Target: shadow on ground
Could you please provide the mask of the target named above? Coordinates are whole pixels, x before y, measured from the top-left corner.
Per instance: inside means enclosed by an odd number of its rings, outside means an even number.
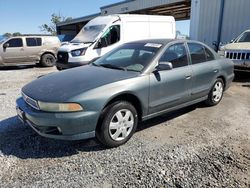
[[[0,122],[0,157],[2,152],[3,155],[12,155],[22,159],[33,158],[57,158],[61,157],[70,156],[76,154],[80,151],[91,152],[107,149],[99,143],[96,139],[92,139],[77,141],[64,141],[45,138],[40,136],[35,132],[27,125],[23,125],[16,116],[9,118],[4,120]],[[195,109],[197,106],[192,106],[187,108],[161,116],[152,119],[139,124],[137,131],[142,131],[146,129],[156,125],[167,121],[179,116],[187,113]]]
[[[244,83],[249,82],[250,84],[250,72],[238,71],[233,72],[235,73],[234,83],[235,82]],[[246,85],[245,83],[243,86],[243,88],[245,84]]]
[[[40,66],[36,64],[31,64],[33,65],[26,65],[12,66],[8,66],[0,67],[0,71],[4,71],[15,70],[30,69],[37,67],[41,67]]]

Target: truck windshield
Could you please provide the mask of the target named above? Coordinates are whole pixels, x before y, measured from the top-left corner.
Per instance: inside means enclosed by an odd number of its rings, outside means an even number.
[[[237,39],[239,40],[235,40],[240,43],[241,42],[250,42],[250,32],[245,32]]]
[[[75,37],[71,42],[74,43],[85,43],[94,42],[94,41],[99,34],[105,27],[107,25],[86,25],[86,26],[82,28],[82,29]]]

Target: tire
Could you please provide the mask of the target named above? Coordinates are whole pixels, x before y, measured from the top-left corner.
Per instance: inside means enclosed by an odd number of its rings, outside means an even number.
[[[51,67],[55,65],[56,61],[56,59],[54,55],[50,54],[47,53],[47,54],[42,55],[41,60],[40,62],[43,67]]]
[[[60,67],[56,66],[57,70],[59,71],[64,70]]]
[[[224,88],[224,82],[221,78],[217,78],[212,88],[209,93],[207,100],[204,102],[209,106],[214,106],[218,104],[221,100],[223,96]]]
[[[137,112],[133,105],[131,103],[124,101],[121,101],[113,103],[104,109],[101,117],[100,122],[97,128],[96,133],[97,138],[101,143],[107,147],[117,147],[125,143],[131,138],[137,127],[138,121],[138,117]]]

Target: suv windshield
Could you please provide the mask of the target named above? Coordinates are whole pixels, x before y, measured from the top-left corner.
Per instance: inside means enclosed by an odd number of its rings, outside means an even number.
[[[82,28],[82,29],[71,42],[75,43],[88,42],[94,42],[94,41],[100,32],[104,29],[106,25],[86,25],[86,26]]]
[[[162,46],[162,44],[148,43],[127,43],[129,44],[125,44],[118,48],[105,55],[91,64],[95,65],[93,66],[101,66],[107,68],[123,70],[140,72],[146,67],[147,67],[155,56],[155,55],[159,50]]]
[[[236,42],[240,42],[238,43],[243,42],[250,42],[250,32],[245,32],[241,35],[240,36],[236,41]]]

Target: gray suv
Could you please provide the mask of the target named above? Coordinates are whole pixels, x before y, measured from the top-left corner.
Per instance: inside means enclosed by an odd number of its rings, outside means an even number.
[[[58,38],[59,37],[54,36],[36,35],[22,35],[24,36],[19,36],[13,37],[0,41],[0,67],[3,66],[20,65],[24,64],[39,63],[43,66],[47,67],[52,66],[55,64],[56,60],[56,55],[57,51],[60,46],[60,42]]]
[[[210,48],[202,43],[191,41],[167,40],[148,40],[128,43],[117,48],[102,57],[91,64],[85,66],[47,75],[40,78],[28,84],[22,88],[22,97],[17,100],[17,113],[21,120],[29,125],[39,134],[45,137],[68,140],[74,140],[91,138],[96,136],[102,143],[109,147],[114,147],[125,143],[132,136],[136,129],[138,121],[142,121],[152,118],[170,111],[175,110],[200,102],[205,101],[208,106],[213,106],[218,104],[221,100],[223,96],[223,92],[229,87],[234,77],[233,66],[233,62],[228,59],[222,59]]]

